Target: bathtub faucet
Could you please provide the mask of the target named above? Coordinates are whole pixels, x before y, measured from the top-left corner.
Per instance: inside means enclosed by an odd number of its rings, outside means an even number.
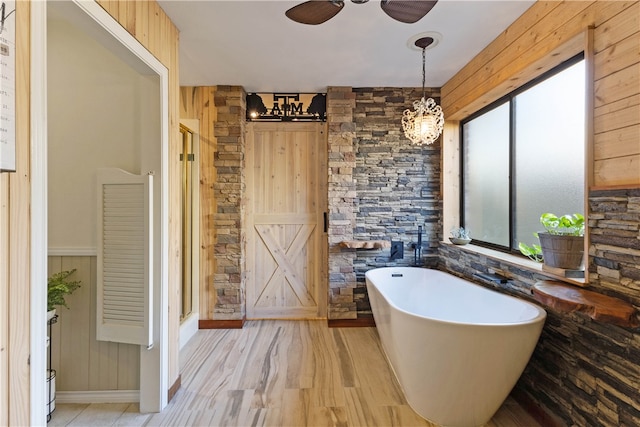
[[[418,266],[422,264],[422,259],[421,255],[422,249],[422,226],[418,226],[418,232],[417,243],[413,245],[414,251],[414,266]]]

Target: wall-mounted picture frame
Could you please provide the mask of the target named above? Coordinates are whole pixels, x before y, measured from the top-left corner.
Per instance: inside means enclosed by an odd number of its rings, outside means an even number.
[[[16,106],[15,74],[16,54],[15,44],[16,32],[16,9],[15,0],[5,0],[0,2],[0,172],[15,172],[16,166],[15,114]]]

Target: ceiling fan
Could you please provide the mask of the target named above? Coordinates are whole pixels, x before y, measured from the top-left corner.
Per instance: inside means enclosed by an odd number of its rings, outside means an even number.
[[[284,14],[292,20],[299,23],[313,25],[317,25],[325,22],[335,16],[344,6],[344,0],[310,0],[297,5],[287,10]],[[436,4],[437,0],[430,1],[424,0],[381,0],[380,5],[382,9],[387,15],[396,20],[405,23],[415,23],[425,16]],[[360,4],[368,2],[368,0],[351,0],[353,3]]]

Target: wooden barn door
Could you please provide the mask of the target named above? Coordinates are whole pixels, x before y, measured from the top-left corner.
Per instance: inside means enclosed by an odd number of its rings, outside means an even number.
[[[251,319],[271,318],[288,319],[304,319],[325,318],[328,294],[327,285],[327,238],[324,228],[324,218],[327,202],[327,148],[325,123],[248,123],[246,168],[247,188],[247,317]]]

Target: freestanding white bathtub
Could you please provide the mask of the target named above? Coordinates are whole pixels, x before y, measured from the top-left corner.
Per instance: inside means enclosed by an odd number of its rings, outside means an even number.
[[[526,366],[539,338],[547,313],[532,303],[491,290],[437,270],[407,267],[370,269],[365,275],[368,293],[379,336],[386,355],[410,406],[425,419],[443,426],[481,426],[489,421],[505,400]]]

